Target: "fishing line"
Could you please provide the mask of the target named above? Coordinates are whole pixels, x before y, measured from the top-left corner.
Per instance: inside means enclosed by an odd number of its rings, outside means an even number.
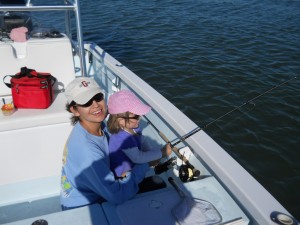
[[[234,108],[226,113],[222,115],[210,122],[206,124],[202,127],[198,127],[194,129],[188,133],[179,138],[179,140],[172,144],[171,142],[171,146],[173,149],[173,147],[187,139],[189,137],[200,131],[205,129],[217,121],[230,114],[246,105],[250,103],[255,106],[254,101],[264,95],[285,84],[293,80],[298,78],[298,76],[295,76],[273,87],[260,94],[249,100]]]

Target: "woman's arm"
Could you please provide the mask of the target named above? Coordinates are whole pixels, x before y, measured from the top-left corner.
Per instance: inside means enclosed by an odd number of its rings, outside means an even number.
[[[135,196],[139,189],[138,185],[144,178],[146,173],[149,169],[149,164],[140,164],[133,167],[132,171],[127,174],[125,178],[121,180],[119,179],[116,180],[113,173],[110,169],[109,162],[104,154],[99,159],[99,155],[97,156],[97,160],[93,161],[89,166],[87,165],[86,169],[80,174],[81,178],[80,179],[84,181],[85,187],[91,189],[100,196],[109,202],[116,204],[119,204]]]

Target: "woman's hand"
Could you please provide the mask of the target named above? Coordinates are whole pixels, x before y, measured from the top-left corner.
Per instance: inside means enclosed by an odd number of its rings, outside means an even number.
[[[160,161],[160,159],[156,159],[158,160],[151,161],[148,163],[150,167],[154,167],[158,165]]]

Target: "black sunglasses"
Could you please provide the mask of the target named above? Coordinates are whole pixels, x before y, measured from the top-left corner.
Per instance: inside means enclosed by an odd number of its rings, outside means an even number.
[[[84,107],[88,107],[92,105],[94,101],[99,102],[100,102],[104,99],[104,95],[101,93],[99,93],[95,95],[86,103],[81,105],[82,104],[76,104],[77,106]]]
[[[130,119],[135,119],[137,120],[142,116],[138,115],[134,115],[136,116],[128,117],[119,117],[117,118]]]

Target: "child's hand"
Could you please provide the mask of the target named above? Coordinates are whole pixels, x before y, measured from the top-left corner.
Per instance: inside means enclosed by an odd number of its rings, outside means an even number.
[[[169,156],[172,152],[171,146],[170,143],[167,143],[162,149],[162,157],[166,157]]]

